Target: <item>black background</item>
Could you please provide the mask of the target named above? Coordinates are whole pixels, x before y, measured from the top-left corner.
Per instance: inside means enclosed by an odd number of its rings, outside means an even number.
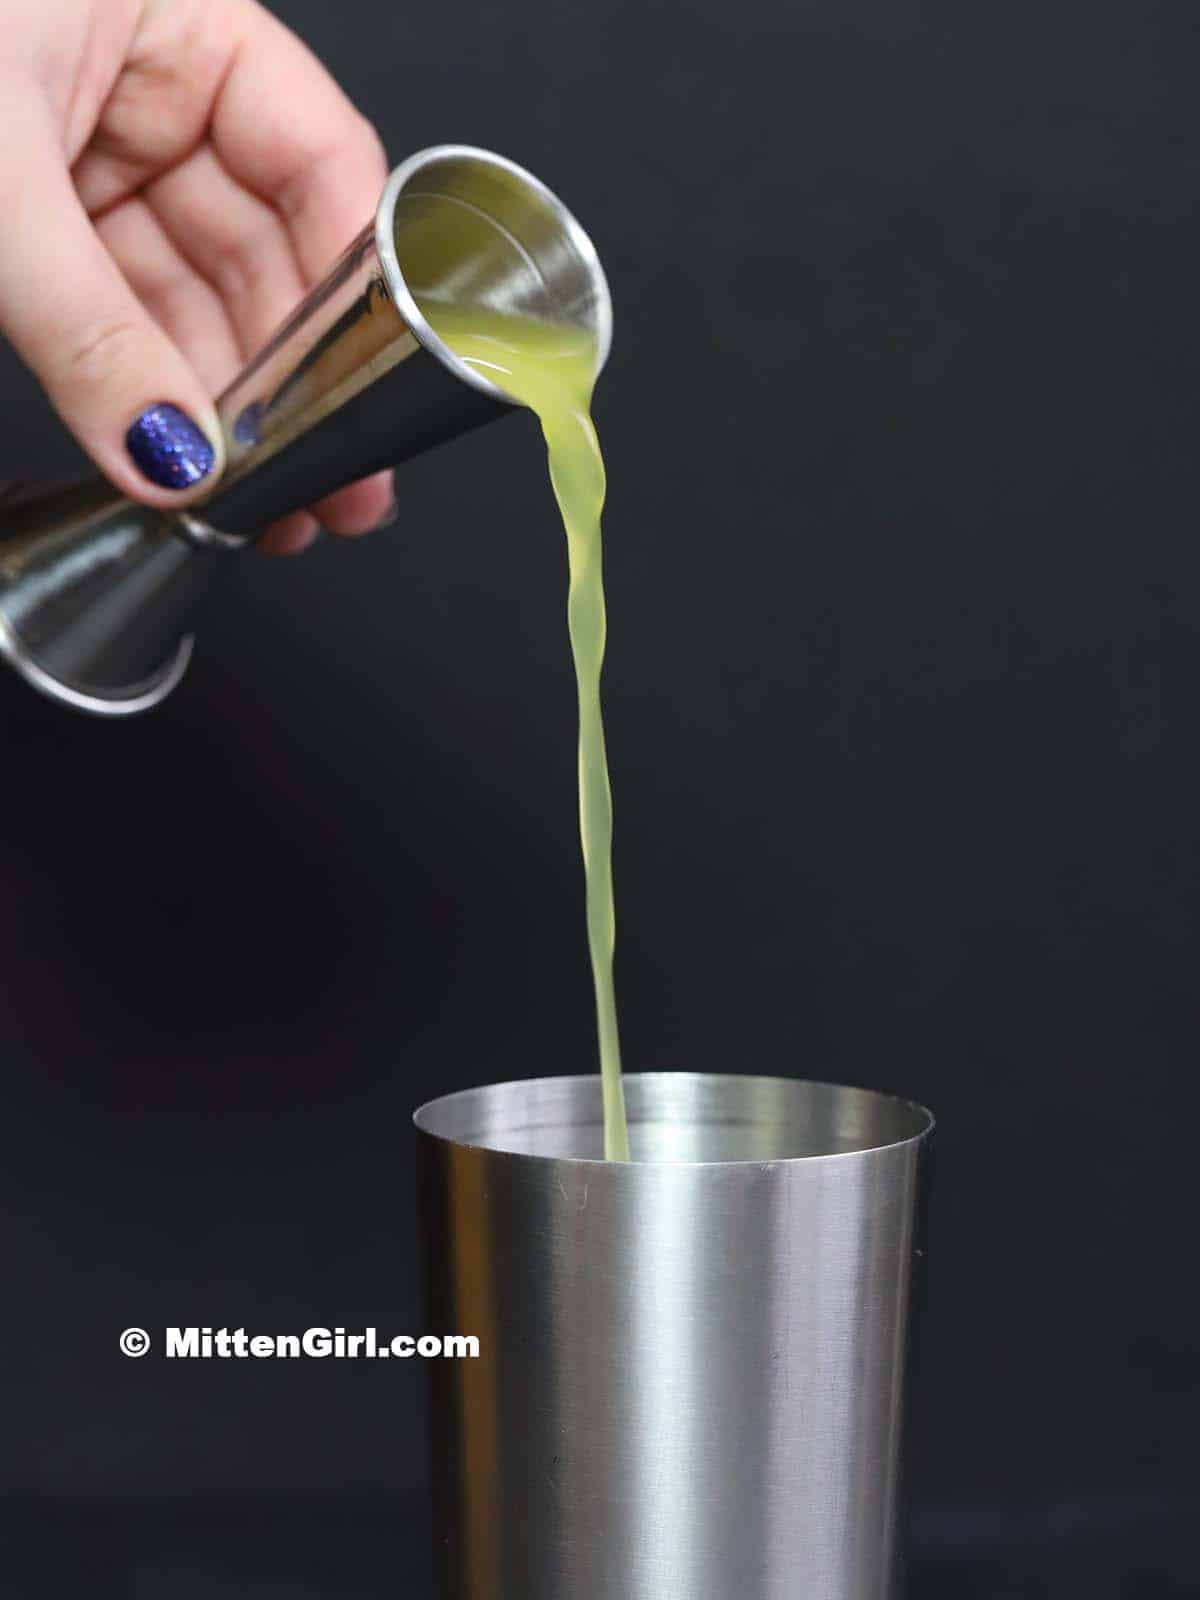
[[[612,279],[618,330],[596,412],[609,463],[607,704],[617,816],[620,981],[627,1065],[827,1075],[920,1097],[940,1116],[913,1401],[913,1595],[1158,1597],[1198,1591],[1194,1283],[1200,627],[1197,551],[1197,12],[1188,4],[833,0],[422,7],[293,0],[279,6],[380,126],[393,159],[442,138],[487,144],[526,163],[562,192],[594,236]],[[0,1201],[5,1248],[2,1596],[356,1600],[426,1590],[422,1376],[408,1365],[126,1362],[115,1343],[126,1324],[419,1327],[409,1113],[423,1097],[482,1080],[590,1068],[592,1043],[574,797],[574,708],[563,617],[565,562],[533,425],[521,416],[404,468],[399,527],[287,563],[247,557],[209,610],[190,679],[154,717],[112,727],[53,710],[7,676],[1,685],[0,1030],[6,1092]],[[27,378],[4,356],[1,470],[68,462],[70,449]]]

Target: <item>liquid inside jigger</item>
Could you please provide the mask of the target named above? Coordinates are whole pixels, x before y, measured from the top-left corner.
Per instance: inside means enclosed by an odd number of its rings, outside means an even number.
[[[606,612],[602,570],[601,513],[605,495],[605,470],[590,411],[597,364],[596,339],[586,331],[474,306],[417,296],[420,309],[437,334],[453,352],[538,416],[546,443],[552,484],[566,533],[569,565],[568,626],[577,684],[579,720],[579,817],[586,886],[587,931],[595,993],[604,1113],[604,1155],[608,1160],[629,1160],[613,970],[615,927],[611,857],[612,807],[600,697],[600,680],[606,640]]]

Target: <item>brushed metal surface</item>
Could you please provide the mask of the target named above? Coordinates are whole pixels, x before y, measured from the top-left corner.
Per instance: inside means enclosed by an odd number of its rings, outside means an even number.
[[[554,1078],[494,1086],[438,1099],[417,1112],[431,1332],[478,1335],[480,1359],[431,1364],[435,1528],[446,1600],[890,1600],[899,1593],[898,1508],[907,1312],[921,1152],[933,1120],[921,1107],[867,1091],[782,1079],[667,1073],[626,1077],[633,1162],[603,1163],[598,1079]]]

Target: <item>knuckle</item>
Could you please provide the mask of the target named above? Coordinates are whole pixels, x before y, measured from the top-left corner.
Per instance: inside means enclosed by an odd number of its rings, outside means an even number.
[[[118,318],[96,321],[82,329],[69,344],[65,365],[65,375],[68,381],[87,388],[102,387],[130,364],[135,350],[141,343],[141,330],[134,318]]]
[[[227,238],[214,247],[207,274],[218,295],[229,305],[252,298],[263,282],[269,280],[268,264],[278,252],[278,240],[264,231],[235,238]]]
[[[373,122],[364,115],[360,114],[358,136],[365,158],[383,172],[387,170],[387,158],[385,148],[381,137]]]

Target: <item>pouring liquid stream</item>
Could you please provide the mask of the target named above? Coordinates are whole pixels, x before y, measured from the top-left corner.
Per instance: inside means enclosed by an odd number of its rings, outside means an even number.
[[[597,363],[595,340],[586,332],[475,306],[421,299],[420,308],[440,338],[459,357],[537,415],[546,441],[552,485],[566,532],[569,568],[568,625],[577,685],[579,720],[578,778],[580,830],[585,873],[587,931],[595,994],[604,1116],[604,1153],[607,1160],[630,1159],[613,974],[615,930],[611,857],[612,806],[600,696],[600,681],[606,638],[606,615],[602,568],[601,514],[605,493],[604,464],[589,410]]]

